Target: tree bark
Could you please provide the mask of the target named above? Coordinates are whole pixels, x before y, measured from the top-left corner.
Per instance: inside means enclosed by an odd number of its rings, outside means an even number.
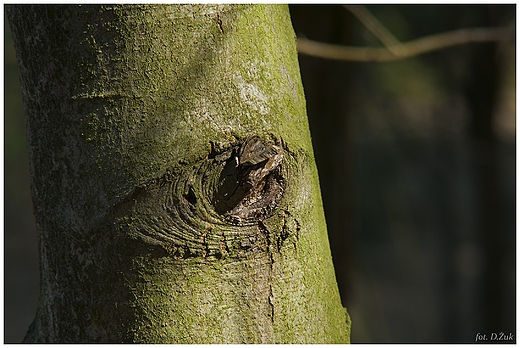
[[[286,6],[276,5],[64,5],[9,5],[6,9],[13,32],[20,70],[30,151],[34,211],[39,232],[41,280],[40,300],[36,317],[24,341],[28,342],[246,343],[343,343],[349,341],[348,315],[341,305],[332,264],[297,59],[294,35]]]

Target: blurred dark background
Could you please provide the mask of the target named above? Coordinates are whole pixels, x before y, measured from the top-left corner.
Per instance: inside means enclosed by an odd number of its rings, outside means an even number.
[[[352,342],[474,342],[477,333],[516,333],[515,124],[515,44],[474,44],[455,47],[400,61],[387,63],[360,63],[332,61],[300,55],[300,64],[335,268],[343,302],[352,317]],[[402,42],[433,34],[470,27],[510,26],[515,24],[516,6],[387,5],[366,7]],[[357,46],[381,46],[378,42],[349,11],[339,5],[319,6],[290,5],[292,20],[297,35],[321,42]]]
[[[516,99],[515,42],[463,45],[396,62],[384,63],[339,62],[300,55],[300,64],[335,268],[343,302],[352,317],[352,342],[395,343],[472,343],[476,334],[513,333],[516,343],[516,178],[515,173]],[[5,18],[4,105],[5,122],[4,187],[4,326],[6,343],[20,342],[35,314],[38,295],[38,254],[36,230],[31,204],[28,154],[15,55],[8,23]],[[366,7],[402,42],[424,36],[461,28],[515,25],[516,5],[383,5]],[[338,5],[289,5],[296,35],[328,43],[363,46],[381,45],[348,10]]]

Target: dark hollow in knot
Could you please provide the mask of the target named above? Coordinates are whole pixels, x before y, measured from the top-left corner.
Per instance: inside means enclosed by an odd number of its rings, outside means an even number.
[[[240,147],[236,147],[224,164],[213,199],[215,211],[233,222],[240,222],[252,220],[261,220],[269,216],[278,203],[285,189],[285,182],[283,178],[280,165],[283,158],[283,148],[265,143],[257,136],[249,136]]]

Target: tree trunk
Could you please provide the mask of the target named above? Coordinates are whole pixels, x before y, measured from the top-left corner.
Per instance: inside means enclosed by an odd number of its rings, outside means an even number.
[[[246,343],[348,343],[350,327],[345,309],[341,306],[331,258],[295,48],[295,39],[286,5],[131,5],[115,6],[81,5],[53,6],[11,5],[6,7],[13,32],[21,76],[31,160],[33,203],[40,238],[41,290],[38,310],[25,342]]]

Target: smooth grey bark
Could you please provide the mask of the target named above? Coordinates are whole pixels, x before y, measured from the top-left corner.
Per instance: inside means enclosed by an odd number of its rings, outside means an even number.
[[[7,5],[20,68],[31,163],[33,200],[40,241],[41,292],[37,314],[25,342],[244,343],[337,343],[349,341],[348,315],[341,305],[332,264],[295,49],[295,40],[286,6],[272,5],[65,5]],[[251,138],[258,140],[246,155]]]

